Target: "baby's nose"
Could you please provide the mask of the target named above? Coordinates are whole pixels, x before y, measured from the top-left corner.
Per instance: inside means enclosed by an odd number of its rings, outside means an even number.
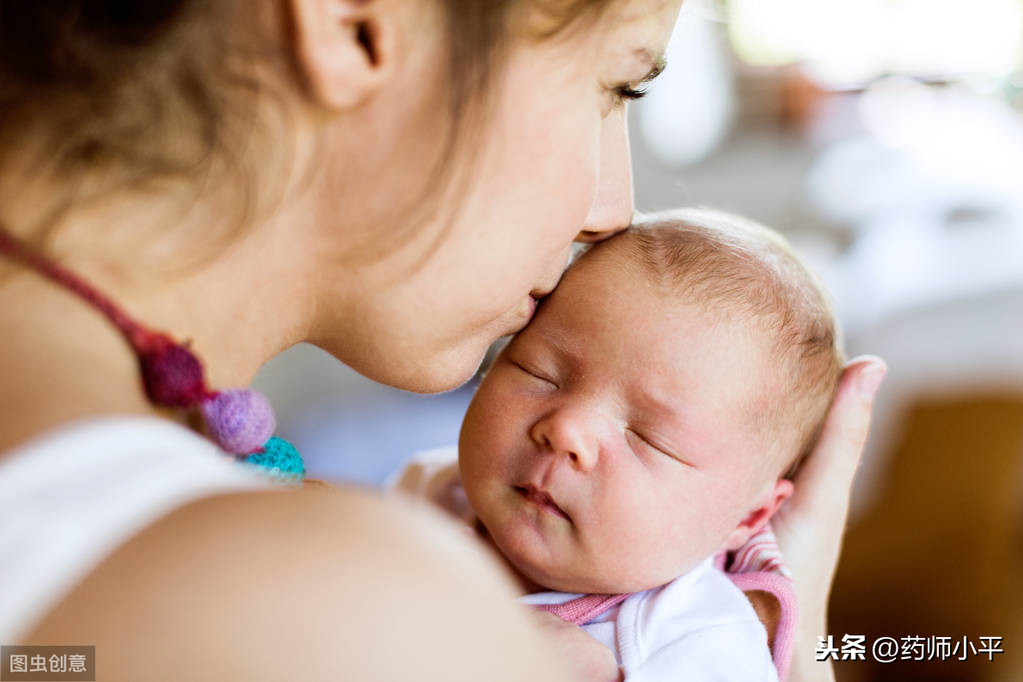
[[[539,447],[556,455],[566,455],[571,461],[573,466],[581,470],[590,470],[596,465],[599,446],[592,429],[584,416],[578,410],[556,410],[536,422],[531,430],[531,438]]]

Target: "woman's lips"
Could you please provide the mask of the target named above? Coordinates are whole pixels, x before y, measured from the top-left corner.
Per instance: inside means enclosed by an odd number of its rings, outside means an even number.
[[[535,315],[544,298],[548,296],[550,292],[544,292],[540,293],[532,293],[529,297],[529,307],[527,324]]]
[[[530,317],[532,317],[541,301],[552,293],[554,286],[535,289],[531,291],[529,296],[530,302]],[[558,282],[555,279],[555,284]]]
[[[549,494],[532,486],[516,486],[514,489],[527,500],[545,509],[558,516],[570,521],[570,517],[556,504]]]
[[[531,295],[519,307],[514,310],[514,318],[511,322],[508,328],[503,331],[502,335],[512,335],[522,330],[531,321],[535,314],[539,303],[539,299]]]

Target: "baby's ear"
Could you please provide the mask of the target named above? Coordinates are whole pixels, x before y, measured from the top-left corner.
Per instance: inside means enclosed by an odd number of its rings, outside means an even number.
[[[792,481],[785,479],[778,479],[771,488],[764,492],[757,500],[754,507],[730,533],[720,548],[722,550],[734,550],[741,547],[755,534],[760,531],[786,499],[791,496],[794,489]]]

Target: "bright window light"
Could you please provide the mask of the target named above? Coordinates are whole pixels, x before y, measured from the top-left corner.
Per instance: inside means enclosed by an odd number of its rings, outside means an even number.
[[[921,76],[1004,78],[1020,65],[1023,30],[1023,0],[810,0],[730,0],[726,6],[731,36],[737,54],[748,63],[766,66],[800,62],[816,77],[826,83],[839,84],[869,80],[883,74],[901,74]]]

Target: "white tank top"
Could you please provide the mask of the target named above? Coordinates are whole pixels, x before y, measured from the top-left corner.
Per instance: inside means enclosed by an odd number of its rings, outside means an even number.
[[[206,439],[172,422],[150,417],[106,417],[73,422],[38,436],[0,458],[0,643],[15,644],[79,582],[108,555],[140,531],[171,511],[200,498],[230,491],[268,489],[282,485],[235,462]]]

